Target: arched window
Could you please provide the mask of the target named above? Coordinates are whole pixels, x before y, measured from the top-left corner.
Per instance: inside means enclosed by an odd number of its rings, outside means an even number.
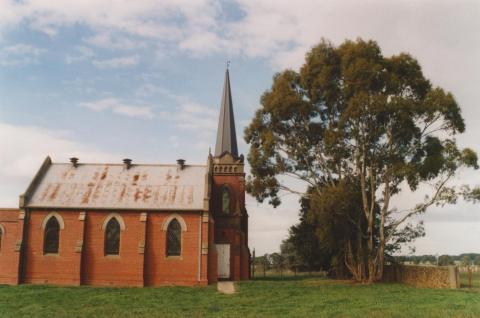
[[[105,228],[105,248],[104,246],[105,255],[119,255],[120,241],[120,224],[116,218],[112,217],[108,222]]]
[[[0,225],[0,253],[2,249],[2,240],[4,235],[4,231],[2,225]]]
[[[231,203],[230,196],[230,192],[227,186],[224,186],[221,191],[222,212],[226,214],[229,214],[230,212],[230,207]]]
[[[45,226],[44,233],[44,254],[58,254],[59,246],[60,225],[56,217],[52,216],[48,220]]]
[[[181,233],[182,229],[180,224],[178,220],[177,219],[173,219],[169,224],[167,230],[167,256],[180,256],[181,254]]]

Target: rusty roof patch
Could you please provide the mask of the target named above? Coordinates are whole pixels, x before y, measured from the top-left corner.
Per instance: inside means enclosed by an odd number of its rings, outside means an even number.
[[[205,196],[205,176],[208,167],[197,165],[187,165],[182,169],[177,169],[177,165],[135,165],[128,169],[124,169],[122,164],[79,164],[75,169],[69,164],[56,163],[51,165],[32,195],[27,205],[28,207],[77,208],[147,209],[203,210],[203,200]]]

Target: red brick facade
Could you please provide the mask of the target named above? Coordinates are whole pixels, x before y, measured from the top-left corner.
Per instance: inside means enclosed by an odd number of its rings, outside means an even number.
[[[55,215],[62,220],[62,227],[60,231],[60,241],[58,254],[52,255],[43,253],[44,229],[42,225],[52,212],[44,210],[27,211],[24,249],[21,253],[18,243],[22,238],[23,212],[13,209],[2,209],[0,213],[0,224],[2,228],[2,237],[0,253],[0,284],[15,284],[20,283],[66,285],[124,286],[205,285],[216,281],[215,269],[216,261],[214,252],[208,259],[208,251],[205,247],[203,253],[201,246],[213,245],[213,237],[209,218],[198,212],[184,212],[180,215],[175,213],[159,212],[140,213],[133,211],[115,213],[123,219],[126,228],[121,230],[120,243],[120,252],[118,256],[104,255],[104,231],[101,226],[112,213],[108,211],[56,211]],[[166,256],[166,239],[165,222],[173,215],[184,220],[186,227],[181,236],[182,248],[180,256]]]
[[[249,279],[250,275],[250,253],[248,247],[248,215],[245,206],[245,175],[243,171],[243,161],[233,157],[227,153],[222,156],[213,159],[212,205],[212,209],[215,222],[214,241],[218,244],[230,244],[230,279],[235,280],[242,280]],[[229,213],[222,212],[222,189],[227,188],[230,195],[230,202]]]
[[[151,165],[133,164],[131,159],[124,159],[122,164],[85,164],[73,157],[69,163],[54,163],[47,157],[25,192],[20,196],[19,209],[0,209],[0,284],[34,284],[120,286],[203,285],[214,283],[219,279],[241,280],[250,278],[250,253],[248,247],[248,216],[245,206],[245,178],[243,156],[238,156],[228,69],[226,69],[215,156],[209,155],[207,165],[186,165],[183,159],[177,160],[177,165]]]
[[[215,244],[230,244],[230,280],[249,279],[248,218],[245,208],[244,179],[243,172],[235,175],[217,174],[211,172],[216,165],[210,156],[208,172],[208,193],[205,209],[201,211],[159,211],[39,208],[0,209],[0,228],[2,232],[0,250],[0,284],[34,284],[118,286],[206,285],[218,281],[218,262]],[[113,217],[120,223],[120,242],[118,255],[105,255],[105,224]],[[167,256],[167,230],[169,222],[175,219],[181,224],[181,251],[179,256]],[[56,218],[60,226],[59,235],[58,253],[45,253],[45,228],[49,218]],[[222,213],[220,191],[222,187],[228,187],[230,195],[230,214],[226,215]]]
[[[23,217],[18,209],[0,209],[0,229],[1,233],[0,240],[0,284],[9,284],[13,285],[18,284],[20,265],[20,243],[22,239],[23,231]]]

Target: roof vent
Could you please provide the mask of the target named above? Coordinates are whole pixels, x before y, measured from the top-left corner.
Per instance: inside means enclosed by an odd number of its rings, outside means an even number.
[[[132,159],[126,158],[122,160],[124,161],[123,162],[126,169],[130,169],[130,168],[132,165]]]
[[[177,163],[179,168],[181,169],[179,170],[183,170],[183,169],[185,165],[185,160],[183,159],[177,159]]]
[[[72,166],[76,168],[78,165],[78,161],[79,159],[75,157],[71,157],[73,158],[70,158],[70,162],[72,163]]]

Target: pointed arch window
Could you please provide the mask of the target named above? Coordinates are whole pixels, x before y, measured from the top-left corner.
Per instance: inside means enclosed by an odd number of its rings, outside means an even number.
[[[0,253],[2,249],[2,242],[4,235],[4,231],[2,226],[0,223]]]
[[[112,217],[108,222],[105,228],[105,244],[104,249],[105,255],[119,255],[120,243],[120,231],[121,229],[120,224],[116,218]]]
[[[48,220],[45,226],[44,233],[44,254],[58,254],[59,247],[60,225],[56,217],[52,216]]]
[[[167,244],[166,248],[167,250],[167,256],[180,256],[181,254],[181,235],[182,229],[180,224],[178,220],[176,219],[172,219],[169,224],[167,230]]]
[[[225,214],[230,214],[231,197],[230,192],[227,186],[223,186],[221,192],[221,202],[222,212]]]

